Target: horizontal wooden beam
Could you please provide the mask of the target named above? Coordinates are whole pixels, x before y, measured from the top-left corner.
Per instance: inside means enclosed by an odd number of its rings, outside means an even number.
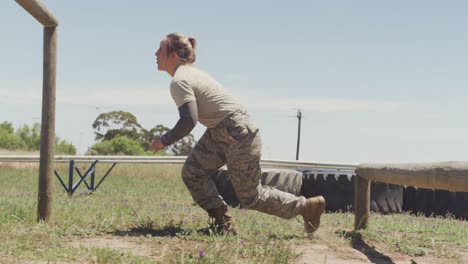
[[[394,164],[361,164],[355,169],[356,174],[363,178],[368,180],[408,186],[414,186],[422,188],[437,189],[464,192],[468,192],[468,162],[439,162],[437,163],[416,163]]]
[[[38,21],[45,27],[54,27],[58,26],[58,20],[47,8],[40,0],[14,0],[28,12]]]

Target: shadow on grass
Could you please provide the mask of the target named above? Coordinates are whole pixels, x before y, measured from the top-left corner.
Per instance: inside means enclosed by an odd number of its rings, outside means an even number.
[[[269,237],[267,238],[272,239],[278,239],[287,240],[291,240],[296,239],[301,237],[297,235],[283,235],[271,234],[267,236]]]
[[[158,227],[154,226],[152,222],[147,222],[149,223],[142,224],[124,231],[122,230],[118,230],[110,234],[120,236],[148,236],[146,235],[161,237],[174,237],[182,235],[187,235],[191,233],[186,230],[182,229],[180,225],[175,225],[172,223],[166,225],[162,227]]]
[[[384,264],[389,264],[394,263],[391,258],[379,252],[372,247],[368,245],[364,240],[363,242],[362,236],[361,234],[354,231],[347,231],[341,230],[343,231],[337,231],[336,233],[341,236],[347,238],[351,240],[351,246],[355,249],[363,253],[368,258],[371,263]]]

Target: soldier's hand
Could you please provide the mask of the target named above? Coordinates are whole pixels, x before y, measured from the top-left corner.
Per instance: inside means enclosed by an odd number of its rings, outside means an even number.
[[[165,146],[161,141],[159,138],[157,138],[152,142],[151,149],[154,152],[158,152],[164,148]]]

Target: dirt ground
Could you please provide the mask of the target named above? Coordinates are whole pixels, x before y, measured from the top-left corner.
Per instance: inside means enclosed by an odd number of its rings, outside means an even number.
[[[407,256],[395,253],[389,254],[383,252],[377,248],[366,244],[336,247],[332,245],[325,245],[328,243],[320,240],[312,240],[305,244],[293,247],[293,253],[299,256],[290,262],[294,264],[313,264],[318,263],[341,264],[350,264],[373,263],[385,264],[389,263],[402,264],[427,263],[431,264],[468,263],[468,252],[459,252],[461,259],[448,259],[438,258],[430,256],[416,257]],[[112,249],[133,254],[132,255],[150,257],[156,261],[163,258],[168,247],[172,246],[176,243],[179,247],[181,242],[175,237],[173,242],[166,243],[157,247],[144,243],[145,237],[127,237],[103,236],[102,237],[90,238],[70,241],[70,244],[75,247],[99,247]],[[189,247],[196,248],[195,242],[186,241],[186,243],[193,243],[193,245],[181,245]]]
[[[367,263],[388,264],[392,263],[399,264],[413,264],[417,263],[432,264],[468,263],[468,252],[456,252],[460,255],[460,259],[447,259],[430,256],[416,257],[407,256],[395,253],[389,254],[385,253],[375,246],[370,246],[364,243],[347,246],[342,246],[327,245],[327,242],[317,239],[313,239],[306,244],[298,245],[293,248],[293,252],[297,257],[289,262],[293,264],[314,264],[318,263],[322,264],[326,263],[331,264],[358,264]],[[173,241],[166,241],[162,244],[158,245],[153,243],[145,243],[147,238],[131,236],[124,237],[107,235],[98,237],[81,239],[71,238],[68,242],[70,246],[78,248],[89,248],[94,247],[111,249],[137,256],[149,257],[156,261],[164,259],[169,247],[194,248],[202,247],[196,244],[199,242],[183,241],[177,238],[172,238]],[[57,262],[35,261],[0,260],[0,263],[41,264],[49,263],[64,264],[73,264],[81,262]]]
[[[468,252],[459,252],[462,258],[458,260],[454,259],[437,258],[432,256],[414,257],[394,253],[388,254],[383,252],[375,247],[364,245],[358,245],[346,247],[334,248],[327,245],[313,242],[315,243],[306,244],[296,247],[294,251],[300,256],[290,263],[299,264],[319,263],[342,264],[354,264],[369,263],[388,264],[392,263],[399,264],[411,264],[420,263],[429,264],[468,263]]]

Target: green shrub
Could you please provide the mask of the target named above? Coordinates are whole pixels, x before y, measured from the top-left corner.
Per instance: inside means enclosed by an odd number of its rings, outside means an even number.
[[[3,149],[13,150],[18,149],[23,149],[26,147],[24,143],[21,139],[21,138],[14,134],[9,133],[7,130],[1,129],[0,130],[0,148]]]
[[[2,123],[0,123],[0,149],[15,150],[19,150],[36,151],[40,150],[40,144],[41,140],[40,135],[41,131],[41,127],[39,123],[34,123],[31,127],[26,124],[19,128],[15,130],[12,123],[5,121]],[[59,138],[60,137],[55,137],[55,151],[59,154],[64,154],[75,155],[77,151],[75,146],[73,144]]]
[[[64,140],[60,140],[57,138],[58,143],[56,143],[55,150],[56,153],[58,154],[62,154],[75,155],[77,151],[75,146],[72,144]]]
[[[95,155],[145,155],[145,152],[141,145],[139,141],[128,138],[124,136],[120,136],[107,141],[102,142],[94,144],[88,154]]]
[[[4,121],[4,122],[0,124],[0,130],[3,130],[9,134],[13,134],[14,132],[13,124],[7,121]]]
[[[22,127],[18,128],[15,134],[19,137],[20,137],[23,142],[28,150],[39,150],[40,146],[40,125],[39,123],[35,123],[31,128],[26,124]]]

